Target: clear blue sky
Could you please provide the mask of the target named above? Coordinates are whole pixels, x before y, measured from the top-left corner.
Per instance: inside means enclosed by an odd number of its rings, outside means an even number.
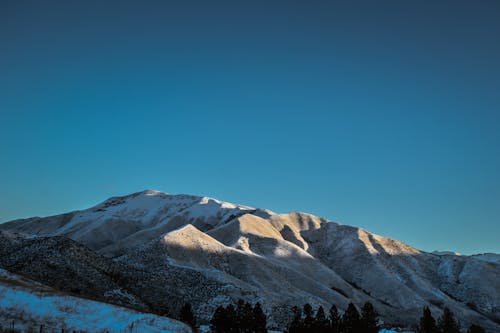
[[[304,1],[199,1],[8,1],[0,1],[0,221],[33,216],[44,216],[88,207],[109,197],[151,188],[171,193],[198,194],[283,212],[304,211],[392,237],[424,250],[452,250],[464,253],[500,251],[500,5],[498,1]]]

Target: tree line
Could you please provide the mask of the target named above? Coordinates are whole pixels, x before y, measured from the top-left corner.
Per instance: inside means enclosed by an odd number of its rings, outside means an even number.
[[[251,304],[240,299],[234,304],[229,304],[226,306],[218,306],[214,312],[210,321],[210,328],[212,333],[263,333],[267,332],[267,318],[259,302],[252,306]],[[190,303],[186,303],[180,310],[178,319],[190,326],[193,332],[199,332],[199,328],[195,314],[194,314]]]
[[[366,302],[359,311],[353,303],[349,304],[345,312],[341,316],[336,306],[332,305],[327,314],[321,305],[315,312],[310,304],[306,304],[301,308],[294,306],[292,310],[292,318],[285,332],[292,333],[377,333],[381,329],[378,314],[370,302]],[[260,303],[253,305],[240,299],[236,303],[218,307],[214,312],[210,321],[210,329],[212,333],[267,333],[267,317]],[[429,307],[424,307],[419,321],[417,333],[461,333],[459,325],[451,309],[445,308],[442,314],[437,320],[433,317]],[[194,332],[200,332],[196,316],[193,311],[191,304],[185,303],[180,310],[177,318],[191,327]],[[15,328],[14,323],[4,325],[0,324],[0,333],[18,333],[22,331]],[[466,333],[485,333],[484,329],[476,324],[471,324]],[[39,332],[44,332],[45,325],[41,323]],[[71,332],[84,332],[82,331],[67,331]],[[66,332],[63,328],[61,332]]]
[[[327,314],[321,305],[315,312],[310,304],[306,304],[301,308],[294,306],[292,310],[292,319],[285,332],[292,333],[378,333],[381,328],[378,314],[370,302],[366,302],[359,311],[353,303],[349,304],[345,312],[341,316],[336,306],[332,305]],[[212,333],[267,333],[267,317],[259,303],[253,305],[240,299],[236,303],[218,307],[214,312],[210,321],[210,329]],[[424,307],[419,322],[417,333],[461,333],[459,325],[450,309],[445,308],[441,317],[436,320],[432,315],[429,307]],[[179,319],[189,325],[194,332],[198,331],[197,321],[190,304],[185,304],[180,311]],[[472,324],[466,332],[471,333],[486,333],[480,325]]]
[[[377,333],[379,329],[378,324],[378,317],[372,304],[368,302],[361,308],[361,315],[353,303],[349,304],[347,309],[341,317],[335,305],[330,308],[328,316],[325,313],[324,309],[321,305],[315,314],[310,304],[305,304],[302,310],[295,306],[292,308],[293,318],[288,328],[288,333],[305,333],[309,332],[326,333]]]
[[[436,321],[428,307],[424,307],[422,315],[420,319],[419,326],[419,333],[461,333],[459,325],[452,312],[449,308],[445,308],[441,317]],[[468,328],[467,333],[485,333],[485,330],[479,325],[473,324]]]

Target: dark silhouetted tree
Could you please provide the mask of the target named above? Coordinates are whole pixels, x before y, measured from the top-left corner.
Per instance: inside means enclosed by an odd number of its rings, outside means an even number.
[[[244,322],[245,327],[251,329],[254,324],[253,311],[253,309],[250,303],[246,302],[245,301],[244,310],[245,315]]]
[[[435,320],[431,313],[429,307],[424,307],[422,316],[420,319],[419,330],[418,328],[419,333],[437,333],[436,321]]]
[[[474,324],[470,324],[472,325],[468,328],[467,333],[485,333],[485,330],[481,326]]]
[[[227,305],[225,308],[221,306],[216,309],[210,322],[211,332],[218,333],[267,333],[267,318],[260,304],[257,302],[253,308],[249,303],[242,300],[237,300],[236,307],[232,304]]]
[[[190,327],[195,328],[196,326],[196,320],[194,315],[192,311],[191,303],[187,303],[181,308],[179,317],[180,321],[181,321],[189,325]]]
[[[304,305],[303,310],[304,316],[303,323],[303,327],[306,332],[312,332],[314,329],[314,324],[315,320],[314,319],[314,313],[311,305],[307,303],[307,304]]]
[[[232,333],[235,332],[239,332],[237,329],[236,315],[236,311],[234,305],[232,304],[230,304],[225,307],[227,319],[228,325],[228,332]]]
[[[263,333],[267,332],[267,318],[262,309],[260,303],[257,302],[254,307],[253,310],[253,323],[254,323],[252,332],[259,333]]]
[[[212,332],[217,333],[227,333],[229,325],[228,324],[226,312],[225,308],[221,306],[219,306],[215,311],[210,321],[210,327]]]
[[[237,300],[237,304],[235,312],[235,321],[237,326],[242,332],[246,332],[250,331],[251,328],[253,323],[252,322],[252,309],[249,303],[245,302],[241,299]]]
[[[376,333],[379,331],[378,328],[378,316],[373,306],[370,302],[366,302],[363,307],[361,311],[361,332],[364,333]]]
[[[314,322],[314,328],[315,332],[320,333],[328,333],[329,331],[329,322],[326,317],[324,309],[321,305],[316,314]]]
[[[332,333],[340,333],[341,325],[341,319],[338,313],[337,307],[333,304],[329,311],[329,332]]]
[[[342,332],[345,333],[359,333],[360,331],[360,316],[358,311],[352,302],[349,305],[342,318]]]
[[[445,308],[443,314],[439,319],[438,324],[438,328],[440,332],[441,333],[460,333],[459,327],[455,319],[453,314],[449,308]]]
[[[288,328],[288,332],[291,333],[301,333],[303,329],[302,324],[303,326],[302,319],[302,312],[300,308],[296,306],[292,307],[293,318]]]

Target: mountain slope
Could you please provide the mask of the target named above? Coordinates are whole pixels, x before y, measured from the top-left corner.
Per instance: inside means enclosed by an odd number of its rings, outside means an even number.
[[[164,317],[143,313],[104,303],[70,296],[36,282],[0,269],[0,323],[14,323],[14,328],[29,331],[38,330],[42,324],[44,331],[83,331],[94,332],[132,330],[148,333],[159,332],[191,332],[190,328],[180,322]]]
[[[17,232],[42,236],[51,236],[64,235],[87,246],[92,249],[111,256],[121,255],[126,250],[145,243],[167,232],[189,223],[204,231],[211,229],[215,226],[250,211],[256,214],[269,215],[269,213],[244,206],[232,204],[205,197],[186,195],[169,195],[157,191],[147,190],[122,197],[113,197],[89,209],[43,218],[32,218],[3,223],[2,228],[6,230],[13,230]]]
[[[479,322],[493,331],[500,331],[500,264],[465,256],[429,254],[413,248],[403,243],[355,227],[342,225],[305,213],[276,214],[272,211],[227,203],[210,198],[185,195],[169,195],[155,191],[144,191],[126,196],[111,198],[92,208],[51,217],[19,220],[0,225],[0,229],[51,238],[65,236],[87,246],[112,264],[131,269],[115,268],[131,281],[139,275],[142,287],[126,284],[125,288],[147,307],[158,306],[153,295],[163,295],[171,302],[170,307],[176,307],[185,300],[190,300],[205,319],[217,305],[241,297],[264,303],[274,325],[281,326],[289,319],[291,305],[301,305],[308,302],[314,306],[335,304],[343,310],[351,300],[359,306],[369,300],[386,320],[410,323],[418,317],[423,306],[429,305],[436,315],[446,306],[451,308],[464,323]]]

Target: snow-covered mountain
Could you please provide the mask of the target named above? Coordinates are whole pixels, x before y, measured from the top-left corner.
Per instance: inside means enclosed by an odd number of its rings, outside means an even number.
[[[28,234],[52,236],[64,235],[104,254],[111,256],[116,256],[172,230],[189,223],[204,231],[211,229],[245,213],[251,213],[256,215],[269,216],[273,212],[222,202],[211,198],[186,195],[168,195],[159,191],[148,190],[121,197],[113,197],[92,208],[46,218],[33,218],[4,223],[2,228]]]
[[[169,307],[175,309],[183,302],[190,301],[205,320],[216,306],[240,298],[261,302],[276,326],[283,326],[290,317],[290,306],[310,303],[314,306],[335,304],[344,310],[349,302],[359,305],[369,300],[387,321],[411,324],[419,315],[423,306],[429,306],[437,316],[445,305],[453,310],[464,324],[478,322],[492,331],[500,332],[500,266],[497,261],[451,254],[439,255],[423,252],[395,240],[380,236],[359,228],[339,224],[305,213],[278,214],[271,211],[228,203],[205,197],[167,194],[149,190],[121,197],[115,197],[88,209],[50,217],[18,220],[0,225],[0,229],[25,234],[20,241],[25,248],[50,248],[58,274],[64,274],[77,260],[80,267],[75,274],[85,276],[89,285],[101,279],[105,281],[92,296],[97,297],[113,287],[130,296],[131,306],[152,310],[161,305],[154,297],[169,299]],[[75,248],[83,244],[93,259],[75,259],[72,251],[65,251],[66,246],[46,245],[55,239],[62,244],[64,237],[72,238]],[[0,263],[5,269],[15,269],[32,278],[39,279],[41,275],[21,266],[22,258],[6,256]],[[95,273],[94,260],[104,263],[99,275]],[[13,247],[11,240],[3,243],[4,250]],[[83,293],[91,293],[91,286],[82,286]],[[127,302],[126,298],[110,298],[114,302]],[[2,251],[2,237],[0,237],[0,255]],[[29,250],[23,258],[29,258]],[[74,259],[64,261],[68,256]]]

